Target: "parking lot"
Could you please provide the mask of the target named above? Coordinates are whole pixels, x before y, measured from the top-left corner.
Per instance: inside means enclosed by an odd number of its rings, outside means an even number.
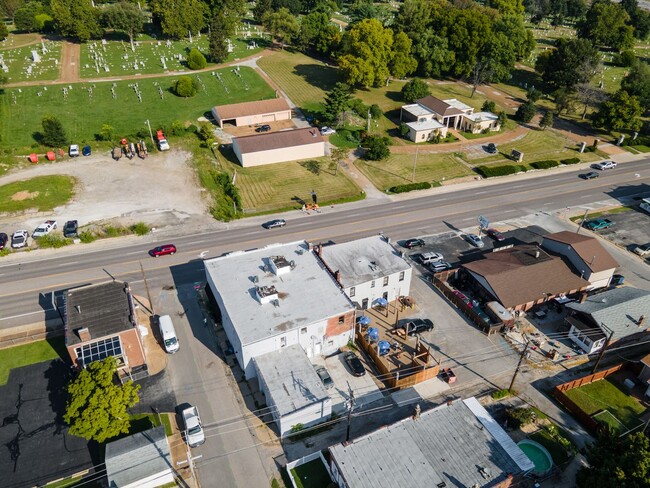
[[[598,231],[596,233],[615,244],[624,248],[631,252],[636,246],[645,244],[650,242],[650,215],[637,207],[635,207],[631,210],[618,213],[604,214],[598,218],[605,218],[610,220],[614,223],[609,228]],[[590,220],[589,215],[586,220]],[[591,232],[586,230],[583,232]]]

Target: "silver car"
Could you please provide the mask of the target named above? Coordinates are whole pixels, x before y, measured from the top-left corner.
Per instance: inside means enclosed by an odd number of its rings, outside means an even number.
[[[478,248],[482,248],[484,247],[484,243],[482,239],[478,235],[472,234],[466,234],[465,236],[465,240],[474,246]]]
[[[327,390],[334,386],[334,383],[329,373],[325,367],[321,366],[314,366],[315,370],[324,386]]]

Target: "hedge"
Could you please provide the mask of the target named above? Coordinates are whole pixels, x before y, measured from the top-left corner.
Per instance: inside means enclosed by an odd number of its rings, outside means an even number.
[[[530,164],[533,168],[540,169],[546,169],[559,166],[560,164],[558,161],[554,160],[540,160],[542,161],[537,161]]]
[[[417,183],[413,183],[401,185],[394,186],[388,189],[392,193],[401,193],[408,192],[416,190],[428,189],[433,186],[428,182],[419,182]]]
[[[478,166],[476,169],[483,177],[488,178],[492,177],[508,175],[526,171],[526,167],[521,165],[504,165],[500,166]]]
[[[581,162],[580,158],[574,157],[575,158],[570,158],[561,160],[560,163],[567,165],[577,164]]]

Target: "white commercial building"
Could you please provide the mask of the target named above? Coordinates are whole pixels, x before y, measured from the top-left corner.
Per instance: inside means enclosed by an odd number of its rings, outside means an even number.
[[[317,128],[305,128],[273,132],[237,137],[233,138],[232,149],[243,167],[250,167],[282,162],[294,161],[321,157],[325,156],[325,141]]]
[[[347,295],[355,304],[358,308],[365,309],[372,305],[378,298],[383,298],[390,302],[401,296],[409,296],[412,268],[400,252],[396,250],[384,236],[377,235],[348,242],[321,247],[319,253],[321,258],[341,285]]]
[[[294,427],[299,425],[306,428],[329,419],[332,412],[332,402],[313,366],[300,345],[295,344],[276,351],[270,352],[254,358],[260,389],[264,394],[267,406],[275,421],[281,437],[291,432]]]
[[[237,360],[248,378],[255,377],[257,373],[252,358],[299,343],[309,357],[330,353],[347,344],[353,336],[355,311],[354,307],[317,256],[311,251],[307,242],[299,241],[288,244],[277,244],[250,251],[241,251],[205,261],[206,276],[210,295],[219,309],[224,330],[234,349]]]

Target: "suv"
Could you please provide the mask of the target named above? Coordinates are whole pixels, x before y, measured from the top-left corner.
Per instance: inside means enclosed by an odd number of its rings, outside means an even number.
[[[427,265],[436,262],[442,261],[444,257],[443,256],[442,254],[433,252],[427,252],[420,255],[420,260],[423,265]]]
[[[421,333],[427,331],[431,331],[434,329],[434,325],[432,321],[428,319],[424,319],[416,318],[406,323],[402,328],[404,328],[409,336],[413,336]]]
[[[271,131],[271,127],[269,125],[265,124],[255,129],[255,132],[260,133]]]
[[[0,233],[0,250],[4,249],[5,248],[7,244],[9,239],[7,234],[5,233]]]
[[[64,227],[63,232],[64,237],[69,238],[78,236],[78,221],[76,220],[71,220],[66,222]]]
[[[27,230],[18,230],[12,234],[11,247],[14,248],[21,248],[27,246],[27,240],[29,235]]]
[[[425,242],[421,239],[415,238],[411,238],[413,239],[409,239],[404,242],[403,246],[408,249],[413,249],[419,247],[425,246]]]
[[[159,246],[148,252],[151,256],[156,258],[160,256],[167,255],[171,255],[175,254],[177,250],[174,244],[167,244],[165,245]]]
[[[80,153],[79,152],[79,146],[76,144],[74,144],[69,146],[69,156],[72,157],[78,157]]]
[[[610,160],[606,160],[608,161],[603,161],[599,163],[595,163],[592,167],[599,170],[603,170],[612,169],[616,168],[617,164]]]

